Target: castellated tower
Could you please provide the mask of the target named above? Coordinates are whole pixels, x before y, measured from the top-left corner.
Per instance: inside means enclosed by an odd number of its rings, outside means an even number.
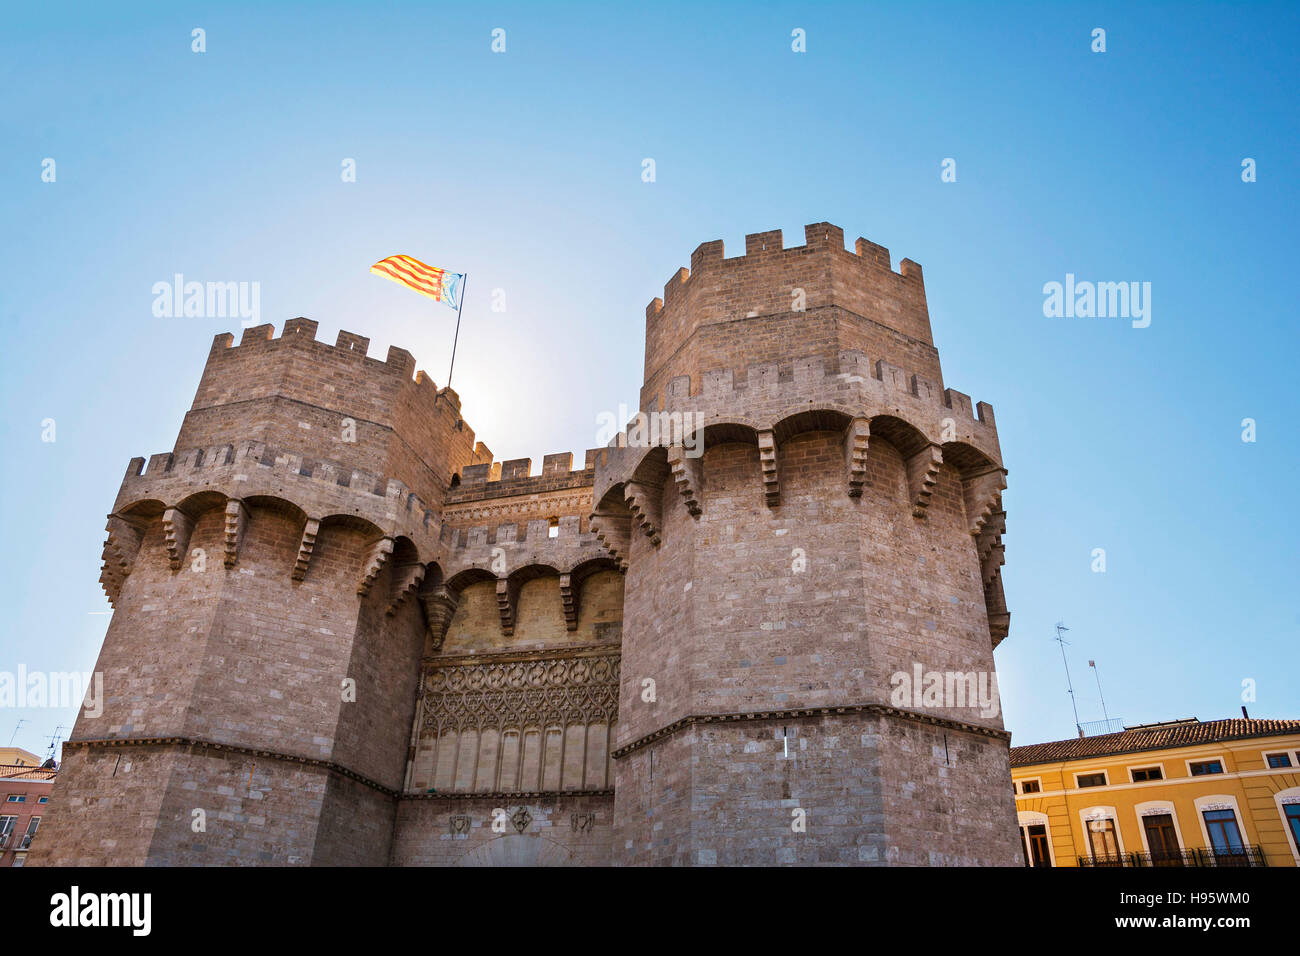
[[[132,460],[108,521],[103,584],[116,608],[96,669],[103,674],[105,703],[102,716],[80,715],[65,751],[64,775],[35,864],[386,864],[398,795],[401,791],[427,624],[417,595],[439,536],[438,515],[451,475],[487,454],[460,420],[458,398],[418,375],[411,354],[393,347],[384,362],[366,358],[367,339],[343,331],[334,347],[314,341],[316,322],[295,318],[275,340],[270,325],[247,329],[236,348],[229,334],[218,335],[173,452]]]
[[[647,310],[643,410],[663,423],[651,448],[629,431],[596,474],[596,531],[626,569],[619,721],[613,754],[616,771],[615,862],[688,864],[1019,864],[1007,740],[997,707],[974,706],[979,684],[995,690],[993,651],[1010,624],[1001,588],[1004,471],[991,407],[945,387],[930,328],[921,267],[906,259],[895,274],[887,250],[860,238],[848,253],[841,228],[821,222],[806,227],[806,245],[784,249],[780,231],[747,236],[745,256],[726,259],[721,241],[702,244]],[[923,694],[930,673],[949,674],[948,693]]]
[[[577,463],[569,452],[497,463],[461,418],[458,396],[433,384],[401,348],[370,359],[365,338],[343,331],[334,346],[317,341],[311,320],[218,336],[172,452],[132,460],[108,518],[102,583],[115,609],[95,671],[103,675],[103,713],[79,715],[30,864],[1012,864],[1021,860],[992,652],[1009,627],[1001,586],[1004,474],[991,408],[943,386],[919,267],[905,259],[894,274],[887,250],[861,239],[850,253],[837,226],[809,225],[804,246],[785,249],[779,232],[748,236],[745,256],[725,259],[721,241],[703,244],[647,311],[645,377],[637,426]],[[668,427],[643,435],[646,412]]]

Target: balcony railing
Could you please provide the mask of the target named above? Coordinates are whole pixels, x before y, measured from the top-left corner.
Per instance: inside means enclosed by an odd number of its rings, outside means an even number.
[[[17,851],[23,851],[29,849],[33,838],[35,834],[24,834],[19,844],[15,849]]]
[[[1199,865],[1222,867],[1226,866],[1249,867],[1263,867],[1267,865],[1262,847],[1255,844],[1225,849],[1200,849],[1196,851],[1201,860]]]
[[[1256,844],[1223,849],[1205,848],[1153,853],[1141,852],[1095,856],[1077,856],[1078,867],[1267,867],[1264,850]]]
[[[1139,852],[1132,854],[1134,858],[1134,866],[1143,867],[1195,867],[1201,865],[1196,856],[1197,850],[1186,850],[1150,852]]]

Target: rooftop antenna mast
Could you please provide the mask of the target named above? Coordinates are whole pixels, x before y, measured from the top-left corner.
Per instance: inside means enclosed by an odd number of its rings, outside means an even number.
[[[1084,735],[1078,719],[1077,704],[1068,667],[1068,661],[1066,656],[1065,647],[1069,642],[1063,640],[1062,633],[1070,630],[1061,621],[1055,625],[1056,635],[1055,641],[1060,645],[1067,678],[1067,685],[1072,704],[1077,733],[1081,739]]]
[[[61,736],[61,732],[67,729],[64,725],[58,725],[52,735],[48,749],[49,757],[53,760],[57,747],[57,743]]]
[[[28,722],[26,719],[19,719],[15,728],[13,735],[11,735],[10,746],[12,746],[14,740],[19,729],[21,729],[22,725]]]
[[[1101,687],[1099,676],[1099,671],[1096,666],[1095,661],[1090,659],[1089,662],[1089,667],[1093,669],[1097,684],[1100,698],[1103,710],[1104,717],[1108,726],[1110,721]]]

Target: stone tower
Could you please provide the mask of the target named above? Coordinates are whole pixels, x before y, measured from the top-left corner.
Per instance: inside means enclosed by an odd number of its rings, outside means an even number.
[[[837,226],[809,225],[804,246],[784,250],[779,232],[748,236],[745,256],[726,260],[721,242],[703,244],[647,311],[643,411],[627,431],[574,466],[571,453],[498,462],[464,423],[456,393],[436,387],[401,348],[369,359],[366,339],[343,331],[333,347],[315,340],[316,322],[294,318],[276,339],[269,325],[217,337],[172,452],[132,460],[108,519],[102,582],[115,609],[97,665],[105,689],[102,715],[79,715],[31,864],[453,864],[1018,863],[1020,853],[991,653],[1009,626],[1001,585],[1004,474],[991,408],[943,386],[919,265],[892,272],[887,250],[861,239],[850,253]]]
[[[722,864],[1012,864],[1021,861],[1008,774],[1008,741],[997,706],[974,706],[979,686],[995,691],[993,649],[1009,629],[1001,582],[1004,475],[992,408],[945,387],[931,332],[920,265],[905,259],[895,274],[887,250],[860,238],[848,253],[841,228],[809,224],[804,246],[784,249],[780,231],[747,236],[745,256],[725,259],[722,242],[703,243],[647,309],[643,414],[596,473],[596,532],[627,569],[616,766],[614,860],[625,863]]]
[[[417,594],[439,537],[438,515],[451,476],[487,453],[460,419],[458,397],[417,374],[411,354],[394,347],[383,362],[366,357],[368,339],[343,331],[334,347],[315,341],[316,322],[295,318],[275,340],[269,325],[246,329],[237,348],[229,334],[218,335],[173,452],[131,461],[108,522],[103,584],[116,608],[95,670],[103,673],[105,704],[100,717],[81,715],[65,748],[61,787],[33,864],[386,864],[404,775],[426,625]]]

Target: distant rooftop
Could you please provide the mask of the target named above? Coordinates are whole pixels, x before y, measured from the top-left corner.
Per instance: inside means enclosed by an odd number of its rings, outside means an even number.
[[[19,747],[7,746],[0,748],[0,766],[7,765],[23,765],[38,766],[41,762],[41,758],[36,754]]]
[[[0,764],[0,780],[54,780],[57,775],[57,769],[46,769],[34,766],[10,764]]]
[[[1246,719],[1227,719],[1203,722],[1193,718],[1127,727],[1121,732],[1010,748],[1011,766],[1016,767],[1211,743],[1232,740],[1300,733],[1300,720]]]

